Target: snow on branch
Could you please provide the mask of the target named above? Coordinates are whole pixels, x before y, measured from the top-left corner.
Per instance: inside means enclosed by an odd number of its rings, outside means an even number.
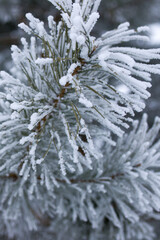
[[[76,221],[88,222],[95,229],[103,229],[107,218],[110,239],[124,240],[127,233],[130,239],[135,238],[136,231],[140,232],[138,239],[142,240],[145,232],[147,240],[152,239],[153,233],[145,221],[140,222],[146,216],[160,211],[160,178],[159,174],[160,164],[160,142],[156,140],[160,126],[160,121],[157,117],[153,126],[149,131],[145,114],[140,124],[133,120],[133,130],[128,134],[124,134],[124,129],[129,127],[135,111],[141,111],[145,106],[144,100],[151,96],[147,89],[151,87],[151,74],[160,74],[160,63],[154,64],[152,60],[160,60],[160,49],[141,49],[128,46],[128,42],[135,40],[143,41],[148,39],[144,33],[149,29],[143,26],[135,30],[129,28],[129,23],[121,24],[117,29],[107,32],[97,39],[92,35],[92,31],[99,17],[98,8],[101,0],[51,0],[49,1],[61,11],[61,21],[57,24],[52,16],[48,17],[48,30],[46,30],[45,24],[30,13],[26,15],[29,25],[23,23],[18,26],[31,36],[30,43],[24,38],[20,39],[23,47],[11,46],[13,64],[9,74],[1,70],[0,77],[0,84],[1,88],[0,99],[1,112],[0,117],[0,147],[0,185],[2,190],[0,196],[0,208],[4,210],[5,225],[11,232],[11,237],[16,235],[15,231],[19,219],[25,219],[27,225],[26,229],[35,230],[38,226],[38,221],[43,223],[42,216],[49,213],[49,218],[65,219],[69,215],[69,222]],[[129,91],[122,93],[118,88],[119,84],[124,84]],[[14,208],[23,210],[15,213]],[[44,204],[44,194],[46,199]],[[128,223],[127,227],[123,226]]]

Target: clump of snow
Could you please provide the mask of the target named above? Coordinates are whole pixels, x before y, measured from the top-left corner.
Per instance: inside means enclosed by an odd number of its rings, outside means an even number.
[[[150,30],[151,29],[147,26],[140,26],[142,27],[138,27],[137,30],[139,33],[144,32],[149,32]]]
[[[22,23],[21,23],[17,25],[19,26],[17,27],[19,27],[24,30],[27,34],[31,34],[32,32],[32,31],[26,24]]]
[[[69,74],[73,74],[74,70],[79,66],[81,65],[78,63],[73,63],[70,67],[68,71]]]
[[[22,145],[23,145],[27,142],[31,142],[32,143],[35,136],[35,133],[31,133],[29,136],[23,137],[21,138],[19,143]]]
[[[30,124],[28,125],[28,129],[31,130],[35,127],[34,126],[37,122],[37,121],[39,114],[37,113],[33,113],[31,116],[30,120]]]
[[[64,76],[62,77],[61,77],[59,81],[60,85],[65,86],[68,81],[68,76]]]
[[[11,119],[20,119],[20,114],[16,111],[14,111],[11,115]]]
[[[19,111],[22,109],[23,109],[24,106],[22,104],[15,102],[11,104],[10,107],[11,109]]]
[[[100,16],[98,12],[93,12],[89,17],[89,18],[86,24],[85,25],[87,32],[90,33],[91,32],[99,17]]]
[[[69,36],[72,41],[72,48],[74,51],[76,47],[76,43],[77,43],[81,46],[84,46],[86,42],[86,32],[91,41],[92,39],[89,35],[93,28],[99,17],[99,13],[96,12],[97,6],[98,6],[100,2],[99,0],[95,3],[93,11],[89,16],[90,17],[85,18],[85,8],[89,6],[86,6],[84,5],[89,3],[85,3],[81,6],[79,2],[73,3],[72,8],[71,15],[69,16],[66,12],[61,14],[67,26],[70,30],[69,32]]]
[[[131,93],[130,92],[130,89],[125,85],[124,84],[120,84],[116,87],[117,91],[127,94]]]
[[[34,100],[36,101],[40,101],[40,100],[45,98],[45,97],[40,91],[39,93],[35,95]]]
[[[81,45],[83,45],[85,42],[85,37],[83,35],[79,35],[77,38],[77,42]]]
[[[34,62],[37,64],[41,65],[52,64],[53,63],[53,59],[51,58],[36,58],[38,59]]]
[[[88,108],[94,107],[93,106],[93,104],[86,98],[85,97],[82,93],[80,95],[79,102],[83,104]]]
[[[75,64],[77,63],[73,63],[68,70],[68,71],[67,75],[64,76],[60,78],[59,82],[61,86],[65,86],[67,82],[72,84],[73,82],[73,76],[72,75],[75,69],[79,66],[81,65],[79,63]]]

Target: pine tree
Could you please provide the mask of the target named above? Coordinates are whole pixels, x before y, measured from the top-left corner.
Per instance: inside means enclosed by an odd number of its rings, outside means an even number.
[[[144,100],[150,96],[147,88],[151,87],[151,73],[160,74],[160,65],[152,62],[156,59],[160,59],[160,49],[141,49],[127,46],[129,41],[145,41],[149,38],[143,33],[148,32],[148,27],[140,27],[135,30],[129,29],[129,23],[122,24],[116,29],[107,32],[97,39],[92,36],[91,32],[99,17],[98,8],[101,0],[49,0],[61,13],[61,20],[57,25],[52,16],[48,16],[48,27],[30,13],[26,14],[29,24],[22,23],[18,26],[31,36],[29,40],[22,37],[21,41],[23,46],[22,50],[16,46],[11,46],[13,65],[9,73],[1,71],[0,76],[1,93],[0,91],[1,118],[0,137],[1,141],[0,157],[0,181],[1,189],[0,200],[1,232],[10,238],[23,239],[58,239],[123,240],[150,240],[155,238],[154,228],[150,225],[150,219],[159,219],[160,203],[160,142],[157,137],[160,127],[160,120],[157,116],[151,129],[148,129],[147,118],[145,114],[140,122],[133,120],[134,113],[142,111],[145,106]],[[118,87],[121,83],[129,89],[127,93],[119,92]],[[132,129],[127,133],[123,132],[132,124]]]

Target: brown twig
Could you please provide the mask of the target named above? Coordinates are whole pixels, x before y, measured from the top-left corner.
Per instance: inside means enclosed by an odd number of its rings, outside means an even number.
[[[69,179],[69,183],[73,184],[84,183],[94,183],[107,182],[113,180],[118,177],[124,176],[126,174],[122,173],[117,173],[117,174],[109,176],[108,178],[91,179]],[[13,179],[11,180],[15,181],[19,179],[19,176],[15,173],[10,173],[10,174],[6,176],[2,176],[1,174],[0,178],[3,179]],[[56,178],[56,180],[57,182],[67,184],[68,182],[66,180],[58,178]],[[141,163],[138,164],[132,167],[137,168],[141,166]],[[37,180],[41,180],[41,177],[39,176],[38,175]]]

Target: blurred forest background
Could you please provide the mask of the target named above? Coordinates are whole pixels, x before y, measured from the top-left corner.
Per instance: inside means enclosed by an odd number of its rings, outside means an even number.
[[[143,48],[147,48],[151,47],[155,48],[160,47],[160,0],[103,0],[99,9],[101,17],[96,26],[94,30],[93,35],[99,36],[101,34],[106,31],[117,27],[117,25],[126,21],[130,22],[132,28],[137,28],[138,26],[149,25],[151,29],[150,38],[150,43],[144,43]],[[0,70],[9,70],[12,64],[11,61],[11,55],[10,48],[12,44],[20,45],[20,37],[25,36],[25,33],[18,29],[17,25],[21,22],[26,22],[25,15],[27,12],[31,12],[34,16],[46,22],[48,15],[53,15],[58,23],[60,17],[59,12],[46,0],[25,0],[0,0]],[[146,102],[146,107],[145,112],[147,112],[149,116],[149,124],[152,124],[155,116],[157,115],[160,116],[160,76],[153,76],[152,88],[150,90],[151,94],[151,98]],[[121,91],[128,91],[122,86]],[[157,230],[160,234],[160,229],[157,225]],[[138,113],[136,117],[140,117],[142,115]],[[139,44],[134,42],[134,45]]]
[[[132,28],[144,25],[149,25],[151,28],[151,32],[150,36],[151,40],[148,44],[144,43],[143,47],[160,47],[160,0],[102,0],[100,8],[100,13],[101,17],[96,26],[93,33],[94,35],[98,36],[105,31],[115,28],[119,24],[126,21],[130,22]],[[20,37],[25,35],[17,26],[20,22],[26,22],[25,13],[30,12],[36,17],[40,18],[41,20],[46,21],[48,15],[54,15],[56,21],[58,21],[60,18],[59,12],[46,0],[26,0],[28,1],[20,0],[0,0],[0,70],[6,70],[10,68],[11,61],[10,54],[10,46],[13,44],[20,45]],[[156,114],[160,116],[160,81],[159,77],[153,76],[152,88],[150,91],[152,96],[147,102],[145,112],[149,113],[149,121],[151,125]],[[122,91],[126,91],[125,90],[122,85]]]

